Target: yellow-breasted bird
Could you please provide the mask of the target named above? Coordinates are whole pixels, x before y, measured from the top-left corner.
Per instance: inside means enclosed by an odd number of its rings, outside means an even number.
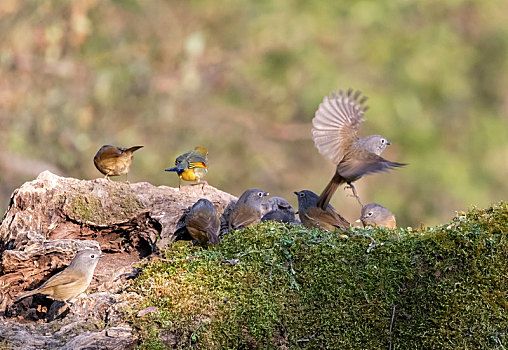
[[[144,146],[135,146],[128,148],[118,147],[110,145],[103,145],[99,150],[94,157],[94,163],[97,169],[108,178],[108,176],[117,176],[129,173],[128,172],[133,158],[133,153]]]
[[[173,171],[177,173],[179,177],[179,188],[181,188],[181,180],[191,181],[198,183],[202,182],[204,185],[206,182],[200,180],[206,175],[207,171],[208,161],[207,156],[208,152],[206,147],[202,146],[198,146],[193,150],[185,153],[177,157],[175,161],[175,166],[171,168],[164,170],[171,172]]]

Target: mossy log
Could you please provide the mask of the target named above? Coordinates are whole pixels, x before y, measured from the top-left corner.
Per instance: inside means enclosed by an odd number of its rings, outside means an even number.
[[[438,227],[416,229],[356,229],[346,232],[349,238],[342,238],[339,233],[293,227],[272,223],[263,224],[230,234],[217,246],[204,250],[183,242],[177,242],[166,252],[168,260],[150,262],[143,267],[141,275],[134,281],[131,290],[142,297],[132,312],[132,319],[142,338],[141,349],[185,348],[214,349],[322,349],[505,349],[508,344],[508,204],[501,203],[485,210],[473,209],[467,213],[459,213],[451,222]],[[147,307],[157,307],[157,311],[141,318],[134,317],[137,311]]]
[[[138,270],[134,265],[144,259],[151,259],[155,253],[165,250],[176,238],[175,233],[181,224],[185,211],[200,198],[207,198],[214,204],[220,214],[236,198],[211,186],[185,186],[181,189],[164,186],[157,187],[145,182],[132,184],[101,179],[87,181],[61,177],[45,171],[34,180],[23,185],[13,193],[0,227],[0,315],[10,316],[9,328],[12,320],[33,321],[41,319],[52,319],[59,310],[53,310],[54,302],[39,296],[31,297],[19,303],[13,303],[16,296],[27,290],[34,289],[56,272],[68,265],[76,252],[88,247],[100,247],[105,256],[99,263],[88,291],[99,291],[88,298],[81,300],[71,308],[71,314],[59,326],[67,326],[73,322],[90,323],[111,321],[111,317],[119,319],[117,306],[125,301],[120,296],[127,279],[134,277]],[[30,330],[25,329],[17,333],[21,339],[37,339],[37,334],[32,334]],[[41,343],[34,343],[34,349],[53,347],[53,343],[44,344],[42,336]],[[76,327],[67,327],[68,333],[56,338],[68,339],[71,332],[77,334]],[[0,339],[4,333],[0,324]]]
[[[187,208],[201,197],[210,198],[220,211],[226,213],[235,197],[207,186],[193,186],[181,190],[147,184],[128,184],[102,180],[84,181],[62,178],[43,172],[37,179],[16,190],[0,227],[1,268],[0,283],[1,303],[0,346],[29,349],[56,348],[160,349],[169,348],[228,349],[263,348],[303,349],[327,348],[334,349],[504,349],[508,343],[508,205],[504,203],[459,214],[448,223],[433,228],[359,229],[331,232],[275,223],[264,223],[224,235],[220,244],[204,248],[185,241],[174,243],[174,234]],[[50,312],[54,305],[40,299],[13,308],[12,298],[21,290],[34,287],[51,273],[66,265],[75,251],[89,245],[100,246],[107,256],[98,268],[88,296],[78,299],[67,313],[50,322],[32,322]]]

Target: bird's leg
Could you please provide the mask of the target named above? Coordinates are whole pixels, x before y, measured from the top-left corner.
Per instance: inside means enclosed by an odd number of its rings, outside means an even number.
[[[105,179],[109,179],[108,174],[106,174],[104,178]]]
[[[352,183],[348,183],[348,187],[347,185],[346,188],[350,188],[352,191],[354,196],[357,200],[361,207],[363,208],[363,205],[353,184]]]
[[[201,180],[201,178],[198,178],[198,184],[199,184],[203,185],[201,186],[201,190],[204,191],[204,188],[206,184],[207,186],[207,182],[205,180]]]
[[[125,179],[127,184],[129,184],[128,175],[128,173],[124,174],[126,175]]]
[[[179,190],[181,190],[181,176],[179,176]]]

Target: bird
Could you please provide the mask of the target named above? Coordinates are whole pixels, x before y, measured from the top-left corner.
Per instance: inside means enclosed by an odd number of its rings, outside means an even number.
[[[358,130],[364,114],[368,109],[364,104],[367,98],[363,97],[359,99],[361,92],[350,89],[345,92],[341,90],[336,94],[334,93],[324,99],[318,108],[312,121],[313,126],[312,137],[316,147],[321,155],[333,161],[336,166],[335,174],[321,194],[317,204],[320,208],[325,209],[338,186],[343,183],[347,183],[359,203],[363,207],[355,188],[352,183],[365,175],[389,170],[406,164],[386,160],[380,156],[384,149],[391,144],[386,138],[380,135],[372,135],[362,138],[358,138]]]
[[[330,205],[324,210],[317,206],[318,196],[316,193],[308,190],[301,190],[303,191],[294,192],[298,198],[298,214],[303,225],[308,228],[318,228],[330,231],[337,229],[346,229],[350,227],[350,223],[345,219]]]
[[[258,188],[252,188],[245,191],[240,197],[236,203],[229,217],[228,221],[229,231],[241,229],[253,224],[259,223],[261,219],[261,204],[266,196],[270,194]]]
[[[207,157],[208,151],[206,147],[202,146],[197,146],[191,151],[185,153],[177,157],[175,161],[175,166],[164,171],[175,172],[179,175],[179,189],[181,189],[181,183],[182,179],[186,181],[193,181],[193,182],[206,184],[206,182],[201,180],[207,173],[208,161]]]
[[[220,222],[213,204],[209,200],[202,198],[197,201],[191,208],[185,219],[185,224],[188,231],[192,238],[199,242],[201,244],[205,244],[209,242],[211,244],[216,244],[220,242],[220,240],[217,234],[219,230]]]
[[[69,265],[62,271],[51,277],[39,287],[31,291],[21,294],[16,298],[16,302],[29,296],[37,294],[43,294],[55,300],[66,302],[73,299],[85,291],[88,287],[91,281],[97,264],[99,259],[104,256],[95,249],[86,249],[77,253]]]
[[[144,146],[135,146],[128,148],[119,147],[110,145],[103,145],[99,150],[94,157],[94,163],[97,169],[108,178],[111,176],[127,175],[133,158],[133,153]]]
[[[261,217],[261,222],[270,221],[276,221],[286,223],[295,223],[295,211],[292,207],[287,200],[281,197],[272,197],[262,203],[262,210],[265,214]]]
[[[364,227],[369,226],[377,226],[384,227],[392,229],[396,229],[396,219],[394,215],[391,211],[384,207],[376,203],[370,203],[363,206],[360,219]]]

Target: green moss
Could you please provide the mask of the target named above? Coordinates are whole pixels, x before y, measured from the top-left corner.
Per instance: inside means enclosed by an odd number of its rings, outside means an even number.
[[[100,197],[90,192],[83,192],[81,188],[72,192],[72,196],[68,200],[69,204],[67,211],[70,218],[82,221],[90,221],[99,224],[107,224],[112,222],[121,221],[138,213],[144,208],[143,204],[134,194],[128,185],[124,184],[111,183],[107,188],[107,193]]]
[[[71,213],[73,216],[73,218],[79,218],[85,221],[93,221],[96,217],[100,216],[103,211],[101,209],[101,202],[99,198],[89,195],[77,195],[72,198],[71,207]]]
[[[133,282],[131,289],[141,295],[142,302],[134,307],[133,312],[149,306],[159,306],[158,311],[141,318],[132,317],[143,340],[140,349],[182,348],[195,347],[203,349],[273,348],[317,348],[358,349],[403,348],[419,349],[500,348],[508,344],[508,279],[505,274],[508,269],[508,204],[501,203],[486,210],[474,209],[453,219],[450,223],[439,227],[416,230],[359,229],[348,233],[349,239],[339,237],[337,233],[266,223],[230,234],[217,246],[204,250],[187,242],[178,242],[166,252],[166,261],[153,261],[145,266],[140,277]]]

